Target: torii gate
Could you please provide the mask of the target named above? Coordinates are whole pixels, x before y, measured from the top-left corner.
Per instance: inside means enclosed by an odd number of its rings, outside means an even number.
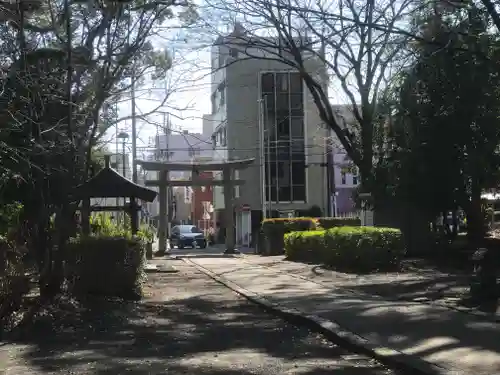
[[[175,162],[163,162],[136,160],[136,165],[141,165],[144,170],[149,171],[159,171],[159,180],[146,180],[145,186],[155,186],[159,187],[159,249],[160,253],[164,253],[167,249],[166,245],[167,211],[167,186],[224,186],[224,220],[226,228],[225,249],[224,253],[229,254],[235,253],[234,215],[233,198],[235,186],[244,184],[244,180],[235,180],[233,171],[247,168],[256,159],[252,158],[250,159],[238,160],[223,162],[195,162],[191,163]],[[168,175],[168,171],[192,171],[192,180],[169,180]],[[222,171],[222,180],[206,180],[196,177],[200,171]]]

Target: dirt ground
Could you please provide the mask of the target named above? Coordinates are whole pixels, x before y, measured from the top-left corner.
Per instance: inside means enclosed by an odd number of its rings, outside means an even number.
[[[69,300],[62,300],[58,308],[47,311],[35,324],[14,342],[2,343],[0,350],[0,375],[79,374],[130,374],[134,375],[157,374],[290,374],[397,375],[393,371],[364,356],[348,352],[314,333],[290,325],[266,313],[181,261],[174,261],[179,273],[159,273],[149,274],[144,301],[137,303],[94,299],[79,303]]]

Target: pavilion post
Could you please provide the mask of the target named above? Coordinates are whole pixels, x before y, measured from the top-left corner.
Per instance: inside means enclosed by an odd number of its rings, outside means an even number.
[[[91,212],[90,205],[90,198],[84,198],[82,201],[82,208],[80,212],[81,220],[82,232],[85,236],[90,234],[90,210]]]
[[[159,191],[159,226],[158,230],[159,244],[159,251],[161,254],[166,253],[167,249],[167,232],[166,234],[167,226],[167,179],[168,175],[167,171],[159,171],[160,178]]]
[[[138,217],[138,205],[134,197],[130,197],[130,209],[131,227],[131,231],[133,235],[137,234],[139,228]]]
[[[234,213],[233,202],[234,186],[232,182],[232,177],[233,169],[230,167],[223,167],[224,199],[224,220],[226,229],[225,232],[225,246],[226,248],[224,252],[227,254],[231,254],[235,253]]]

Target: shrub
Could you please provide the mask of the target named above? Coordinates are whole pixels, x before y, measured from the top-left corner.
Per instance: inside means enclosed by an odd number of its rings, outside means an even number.
[[[327,230],[320,230],[305,232],[293,232],[285,235],[285,253],[290,260],[311,261],[318,262],[342,271],[353,272],[365,272],[393,270],[398,268],[405,251],[401,233],[399,230],[390,228],[364,227],[338,227]]]
[[[126,226],[121,225],[111,219],[109,215],[103,214],[98,214],[90,217],[90,223],[92,230],[92,234],[96,236],[117,237],[122,237],[130,239],[133,237],[131,229]],[[154,243],[155,232],[149,225],[142,225],[135,235],[146,243]]]
[[[294,231],[307,231],[316,229],[317,225],[316,219],[307,217],[302,217],[300,218],[279,218],[265,219],[262,223],[261,229],[264,239],[266,245],[266,249],[265,253],[268,255],[284,254],[284,234]]]
[[[346,217],[344,218],[340,217],[323,217],[317,219],[320,227],[324,229],[328,229],[336,227],[345,226],[350,226],[354,227],[362,225],[361,224],[361,222],[360,218],[356,217]]]
[[[73,239],[69,245],[67,267],[67,276],[71,291],[76,294],[89,294],[118,297],[129,299],[139,299],[142,294],[142,284],[145,278],[144,268],[145,256],[145,248],[144,241],[136,236],[132,238],[108,236],[89,236]]]
[[[155,238],[155,231],[149,226],[142,226],[139,230],[136,235],[137,236],[147,243],[153,243]]]
[[[96,236],[117,237],[131,237],[131,231],[123,225],[119,225],[116,221],[112,220],[110,216],[102,213],[98,213],[90,217],[90,225],[92,234]]]
[[[322,262],[321,251],[324,247],[324,238],[325,230],[310,230],[312,231],[298,232],[292,232],[285,234],[284,239],[285,254],[289,260],[312,262]]]

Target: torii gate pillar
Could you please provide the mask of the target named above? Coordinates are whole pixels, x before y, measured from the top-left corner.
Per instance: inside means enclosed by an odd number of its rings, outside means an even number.
[[[224,167],[223,170],[224,203],[224,222],[226,227],[225,240],[225,249],[224,253],[228,254],[232,254],[236,253],[235,248],[235,235],[234,214],[234,210],[233,199],[234,191],[233,174],[234,168],[228,167]]]
[[[160,177],[159,180],[165,182],[159,185],[159,216],[158,241],[159,239],[158,249],[161,254],[167,253],[167,228],[168,222],[167,209],[167,185],[168,171],[160,171],[159,173]]]

